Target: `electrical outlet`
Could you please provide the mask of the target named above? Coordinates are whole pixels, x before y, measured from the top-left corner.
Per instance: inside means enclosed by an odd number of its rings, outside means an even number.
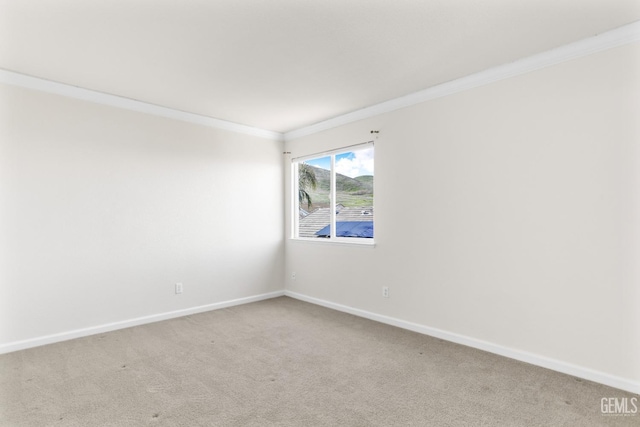
[[[181,283],[176,283],[175,286],[175,293],[178,294],[184,293],[183,292],[183,284]]]
[[[386,298],[390,297],[389,296],[389,287],[385,286],[383,286],[382,289],[382,296]]]
[[[296,279],[296,272],[292,272],[291,274],[291,278],[294,282]]]

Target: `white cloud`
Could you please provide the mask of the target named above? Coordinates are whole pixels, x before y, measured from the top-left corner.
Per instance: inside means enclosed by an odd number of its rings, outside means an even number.
[[[355,151],[353,152],[354,156],[353,158],[344,158],[337,160],[335,166],[336,172],[353,178],[364,175],[374,175],[374,151],[373,147],[368,149]]]

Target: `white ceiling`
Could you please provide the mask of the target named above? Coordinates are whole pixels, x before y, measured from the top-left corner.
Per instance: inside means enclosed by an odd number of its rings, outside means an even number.
[[[272,131],[287,132],[582,39],[640,20],[640,0],[207,0],[0,0],[0,68],[7,70]]]

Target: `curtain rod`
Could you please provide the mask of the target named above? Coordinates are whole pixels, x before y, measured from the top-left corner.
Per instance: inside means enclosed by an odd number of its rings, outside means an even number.
[[[355,144],[331,150],[315,153],[305,155],[297,157],[291,159],[291,161],[299,161],[302,159],[307,159],[330,155],[336,153],[347,151],[350,148],[357,147],[361,147],[369,145],[374,145],[374,140],[365,142],[361,143]],[[282,154],[291,154],[291,152],[285,152]]]

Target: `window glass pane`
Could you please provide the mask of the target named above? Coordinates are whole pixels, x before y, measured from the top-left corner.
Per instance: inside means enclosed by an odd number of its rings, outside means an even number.
[[[335,155],[336,189],[336,237],[350,237],[373,238],[373,232],[374,214],[373,210],[374,156],[374,147],[363,148]]]
[[[298,163],[298,186],[299,216],[298,237],[315,238],[319,237],[316,233],[329,226],[330,220],[330,185],[331,173],[330,169],[331,159],[329,155],[325,157],[315,158]]]
[[[362,145],[345,151],[336,151],[332,155],[296,161],[294,170],[297,171],[297,196],[298,214],[294,236],[301,238],[330,238],[334,225],[336,238],[374,238],[374,213],[373,209],[374,191],[374,149],[372,145]],[[335,199],[332,204],[332,183],[335,188]],[[335,207],[335,224],[333,223],[332,212]]]

